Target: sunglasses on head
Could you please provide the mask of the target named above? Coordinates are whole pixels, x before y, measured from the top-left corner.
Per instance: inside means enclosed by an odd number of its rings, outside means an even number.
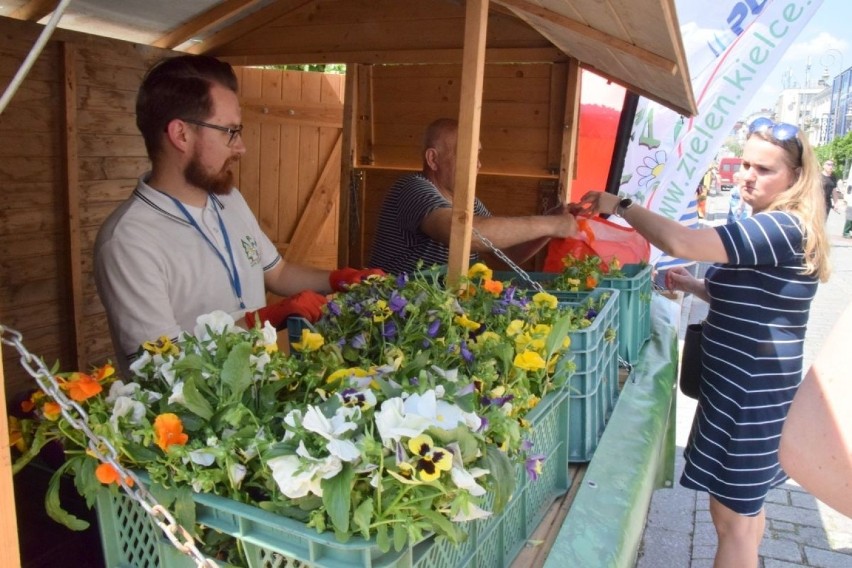
[[[767,132],[776,140],[780,142],[785,142],[791,140],[795,140],[799,151],[800,160],[803,149],[802,145],[797,135],[800,129],[796,126],[788,123],[781,122],[777,123],[766,117],[761,117],[754,120],[749,126],[749,135],[755,132]]]

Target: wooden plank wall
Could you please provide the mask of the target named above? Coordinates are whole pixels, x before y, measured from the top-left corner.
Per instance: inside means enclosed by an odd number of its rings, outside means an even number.
[[[98,226],[115,205],[132,191],[136,176],[146,168],[145,148],[135,126],[134,111],[135,91],[146,68],[166,51],[59,30],[48,44],[6,111],[0,117],[0,134],[6,141],[0,148],[0,321],[22,332],[27,347],[50,365],[58,360],[66,370],[109,356],[111,349],[106,324],[91,275],[91,251]],[[5,88],[32,46],[42,27],[25,22],[2,19],[2,42],[0,46],[0,85]],[[6,388],[11,403],[33,384],[11,351],[5,348]]]
[[[243,138],[248,150],[240,162],[239,186],[253,211],[257,212],[261,227],[284,254],[293,238],[297,223],[305,212],[314,188],[341,133],[345,75],[252,68],[238,68],[244,128]],[[310,256],[303,263],[323,268],[337,268],[337,249],[338,209],[336,200],[321,226],[310,227],[313,243]],[[334,187],[339,186],[340,164],[332,164]]]
[[[564,64],[486,64],[481,125],[481,168],[477,183],[477,195],[495,215],[527,215],[542,211],[554,193],[561,154],[561,138],[563,130],[566,68]],[[433,120],[440,117],[458,117],[461,65],[400,65],[396,66],[374,66],[372,70],[372,88],[369,94],[372,111],[372,133],[359,139],[367,141],[370,151],[367,156],[359,150],[366,186],[363,193],[361,239],[350,252],[354,263],[365,263],[368,259],[383,198],[396,178],[410,171],[419,171],[422,165],[421,152],[423,130]]]

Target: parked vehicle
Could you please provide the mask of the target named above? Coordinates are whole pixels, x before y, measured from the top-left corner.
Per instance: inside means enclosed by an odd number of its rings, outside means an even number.
[[[742,158],[738,157],[726,157],[721,159],[719,163],[718,174],[720,189],[724,191],[730,190],[735,186],[734,175],[741,168]]]

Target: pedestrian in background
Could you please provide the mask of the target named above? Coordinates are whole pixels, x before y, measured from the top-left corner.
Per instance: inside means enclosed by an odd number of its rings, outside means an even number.
[[[825,197],[825,204],[826,217],[828,216],[833,206],[835,198],[835,193],[837,189],[837,181],[834,175],[834,167],[835,165],[833,160],[826,160],[823,164],[823,169],[821,173],[822,186]]]
[[[668,270],[668,288],[694,294],[709,303],[709,311],[703,327],[701,380],[697,411],[684,455],[686,463],[680,482],[685,487],[710,493],[710,512],[718,538],[714,567],[756,568],[765,527],[764,503],[769,490],[788,479],[779,462],[778,452],[781,429],[803,374],[803,344],[811,305],[819,282],[828,280],[830,248],[825,230],[824,200],[817,159],[807,139],[796,126],[760,118],[750,124],[738,184],[742,199],[754,209],[751,217],[719,227],[691,229],[611,193],[590,192],[580,201],[592,213],[612,213],[620,216],[659,249],[672,257],[714,263],[701,281],[681,267]]]

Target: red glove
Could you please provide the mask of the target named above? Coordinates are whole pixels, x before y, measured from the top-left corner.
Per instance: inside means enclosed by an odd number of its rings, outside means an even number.
[[[332,290],[336,292],[342,292],[349,288],[350,285],[359,283],[369,276],[385,276],[386,274],[382,269],[357,269],[349,267],[343,268],[331,271],[329,278],[329,284]]]
[[[306,290],[283,299],[276,303],[262,308],[253,312],[245,312],[245,321],[250,328],[255,326],[256,322],[268,321],[277,329],[285,328],[287,318],[293,316],[300,316],[311,322],[316,322],[322,316],[322,308],[328,301],[326,297],[314,291]]]

